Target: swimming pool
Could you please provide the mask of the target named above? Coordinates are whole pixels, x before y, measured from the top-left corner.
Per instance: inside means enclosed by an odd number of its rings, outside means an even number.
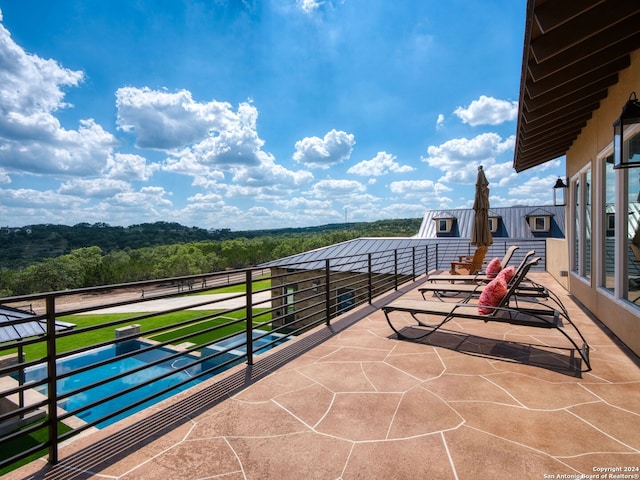
[[[126,405],[134,403],[183,381],[189,382],[95,425],[99,428],[103,428],[191,387],[243,361],[246,350],[245,345],[239,346],[246,338],[244,332],[202,349],[202,356],[209,356],[237,345],[238,348],[202,363],[183,370],[180,370],[200,357],[187,354],[153,365],[131,374],[66,398],[57,404],[64,410],[73,411],[105,397],[173,371],[173,374],[76,414],[76,416],[88,422],[96,421]],[[177,352],[166,348],[159,348],[121,359],[58,380],[57,388],[60,395],[165,358]],[[117,358],[116,345],[110,345],[65,358],[57,362],[57,373],[61,374],[108,359]],[[272,333],[254,341],[254,349],[263,352],[287,340],[283,335]],[[25,369],[25,382],[45,380],[47,374],[46,363]],[[191,378],[203,370],[208,370],[234,358],[238,360],[197,378]],[[133,339],[127,351],[136,350],[150,344]],[[46,395],[48,386],[42,385],[35,389]],[[254,338],[266,333],[262,331],[253,331]],[[265,344],[276,341],[275,345],[265,346]]]

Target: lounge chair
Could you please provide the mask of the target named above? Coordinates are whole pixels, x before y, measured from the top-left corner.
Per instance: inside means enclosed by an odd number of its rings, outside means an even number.
[[[449,321],[455,319],[463,319],[480,320],[486,322],[499,322],[515,325],[549,329],[554,328],[561,332],[573,345],[590,371],[589,346],[581,333],[566,313],[547,304],[524,302],[524,306],[518,303],[515,293],[531,267],[539,262],[540,257],[527,261],[513,279],[506,293],[499,302],[486,308],[491,313],[480,313],[478,303],[471,302],[471,295],[465,301],[456,303],[450,302],[418,300],[402,298],[388,304],[382,308],[388,323],[399,339],[420,340],[432,334]],[[414,336],[408,336],[406,324],[401,328],[396,328],[391,319],[391,313],[408,312],[421,332]],[[572,327],[580,338],[583,345],[579,347],[575,340],[564,329],[566,323]],[[429,323],[422,317],[431,317],[437,319],[433,322]]]
[[[459,256],[457,261],[451,262],[450,275],[473,275],[478,273],[482,268],[485,256],[489,246],[480,245],[482,246],[478,246],[473,256]]]
[[[564,305],[558,296],[553,292],[544,286],[532,280],[525,276],[521,278],[521,271],[535,253],[534,249],[526,253],[509,284],[510,285],[515,281],[519,281],[518,287],[514,290],[513,295],[522,298],[553,301],[563,314],[568,317],[568,313]],[[432,293],[437,298],[441,300],[455,296],[464,296],[463,302],[467,303],[471,298],[480,296],[487,286],[489,279],[484,279],[475,283],[451,284],[453,283],[432,283],[418,289],[418,290],[426,301],[426,293]]]
[[[432,275],[428,277],[428,280],[432,282],[440,282],[444,281],[449,282],[464,282],[483,281],[492,280],[481,270],[482,266],[482,263],[479,271],[473,274],[451,274],[451,272],[447,273]],[[516,246],[510,246],[507,250],[501,262],[501,267],[503,268],[507,266],[513,256],[514,252],[520,247]]]

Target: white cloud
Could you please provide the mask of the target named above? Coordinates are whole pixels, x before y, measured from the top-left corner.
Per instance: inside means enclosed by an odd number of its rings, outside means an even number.
[[[439,114],[436,121],[436,130],[441,130],[444,126],[444,124],[445,118],[443,114]]]
[[[24,209],[29,208],[44,208],[54,210],[69,209],[87,201],[76,196],[62,194],[48,190],[43,191],[31,189],[0,189],[0,205],[7,207],[20,208]]]
[[[153,90],[149,88],[124,87],[116,90],[117,124],[119,129],[135,135],[137,147],[165,150],[177,149],[201,141],[210,135],[227,132],[239,121],[238,114],[233,111],[230,103],[213,101],[206,103],[199,103],[194,101],[190,92],[183,90],[175,93]]]
[[[501,100],[481,95],[478,100],[474,100],[467,108],[458,107],[454,112],[463,122],[472,126],[485,125],[497,125],[509,121],[515,120],[517,116],[518,106],[518,102],[512,101]]]
[[[133,154],[127,154],[117,153],[107,159],[107,165],[105,170],[109,178],[124,180],[141,180],[145,181],[149,180],[155,170],[159,169],[161,165],[155,164],[147,164],[146,159],[141,156]]]
[[[331,199],[342,198],[352,196],[365,191],[366,187],[359,182],[351,180],[326,179],[328,180],[322,180],[313,185],[310,192],[312,196],[320,199],[327,198]]]
[[[132,190],[129,183],[121,180],[109,179],[87,179],[75,178],[63,183],[57,192],[63,194],[81,197],[100,198],[109,198],[124,192],[129,192]]]
[[[199,103],[193,100],[190,92],[184,90],[173,93],[128,87],[119,89],[117,93],[118,119],[119,128],[134,135],[138,146],[148,148],[167,151],[169,155],[161,167],[164,171],[193,176],[195,185],[203,188],[232,189],[221,184],[229,173],[229,180],[236,184],[236,195],[244,187],[253,187],[252,195],[258,196],[260,192],[254,189],[274,189],[280,192],[287,191],[308,183],[314,178],[309,171],[292,171],[277,163],[273,155],[262,150],[264,142],[259,136],[256,128],[258,112],[255,106],[247,102],[241,103],[235,111],[228,102],[215,102]],[[140,179],[148,179],[157,166],[147,165],[143,157],[122,154],[109,163],[109,174],[118,179],[123,175]]]
[[[53,113],[69,106],[65,101],[63,87],[78,86],[84,78],[83,72],[63,68],[56,61],[44,59],[26,52],[13,41],[8,31],[0,24],[0,122],[0,166],[4,166],[9,172],[25,172],[38,174],[89,175],[98,173],[115,144],[115,138],[91,119],[81,120],[78,130],[65,130]]]
[[[558,177],[554,175],[549,175],[543,177],[535,176],[523,181],[521,180],[518,185],[511,188],[508,191],[509,200],[511,204],[541,205],[553,203],[553,195],[552,188]]]
[[[406,198],[416,198],[433,195],[438,197],[444,193],[452,190],[452,189],[441,183],[426,179],[421,180],[413,180],[395,181],[390,184],[390,189],[392,193],[404,196]]]
[[[348,173],[364,176],[381,176],[390,172],[399,173],[403,173],[415,170],[414,168],[408,165],[401,165],[396,162],[396,156],[390,154],[385,152],[378,152],[374,158],[370,160],[364,160],[349,168],[347,172]]]
[[[318,137],[307,137],[295,143],[295,152],[292,157],[297,162],[302,163],[311,168],[318,168],[327,169],[332,165],[342,162],[350,158],[355,143],[354,136],[355,135],[333,129],[326,134],[322,139]]]
[[[152,210],[155,210],[157,206],[164,206],[168,207],[172,205],[172,203],[169,199],[165,198],[166,195],[170,195],[163,187],[153,186],[148,187],[144,187],[137,192],[131,191],[118,193],[113,198],[113,203],[118,206],[132,207],[143,210],[148,208]]]
[[[474,183],[477,176],[477,166],[482,165],[487,169],[495,163],[498,156],[513,149],[514,143],[513,135],[504,140],[496,133],[484,133],[471,139],[461,138],[450,140],[438,146],[429,146],[427,150],[428,156],[421,159],[431,166],[442,170],[446,174],[439,180],[447,182]]]
[[[325,2],[319,2],[315,0],[296,0],[296,2],[298,6],[304,13],[309,14],[310,14],[316,11],[320,6],[320,5]]]

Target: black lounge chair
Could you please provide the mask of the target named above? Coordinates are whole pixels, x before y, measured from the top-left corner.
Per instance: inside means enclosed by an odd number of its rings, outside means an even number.
[[[418,289],[418,290],[426,301],[426,293],[432,293],[435,298],[441,299],[464,295],[466,303],[466,297],[476,297],[482,294],[489,282],[482,281],[477,283],[451,284],[453,283],[432,283]],[[544,286],[526,277],[520,280],[520,284],[513,294],[518,297],[531,298],[539,300],[550,300],[568,317],[568,312],[560,299],[555,293]],[[513,283],[519,277],[521,269],[525,266],[530,257],[534,255],[535,251],[531,249],[525,256],[515,272],[515,274],[509,284]]]
[[[455,303],[451,302],[418,300],[401,298],[388,304],[382,308],[388,323],[399,339],[420,340],[432,334],[449,321],[455,319],[465,319],[480,320],[485,322],[499,322],[515,325],[549,329],[554,328],[563,334],[575,348],[587,367],[587,371],[591,370],[589,355],[589,346],[577,326],[573,323],[564,309],[559,310],[547,304],[541,303],[525,302],[519,303],[515,293],[531,267],[539,262],[540,258],[538,257],[526,262],[510,284],[506,294],[496,306],[486,307],[492,311],[488,314],[479,314],[479,305],[471,301],[472,295],[468,296],[464,301]],[[420,329],[422,333],[410,337],[403,333],[404,328],[398,328],[392,323],[390,313],[401,312],[409,313]],[[565,329],[565,323],[573,328],[583,343],[580,347]],[[434,317],[436,321],[429,323],[421,317]]]

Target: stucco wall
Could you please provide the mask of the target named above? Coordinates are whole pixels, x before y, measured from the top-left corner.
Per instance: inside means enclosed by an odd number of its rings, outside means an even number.
[[[618,83],[610,88],[606,99],[602,100],[599,108],[583,129],[566,156],[567,176],[571,177],[587,165],[592,164],[593,182],[595,186],[601,185],[600,172],[595,166],[595,160],[604,150],[611,147],[613,138],[613,121],[619,117],[622,107],[633,91],[640,93],[640,49],[631,54],[631,66],[620,72]],[[569,291],[608,327],[619,338],[637,354],[640,355],[640,309],[624,301],[618,301],[609,293],[598,288],[596,275],[589,281],[571,274],[569,278]],[[591,251],[591,259],[596,259],[595,251]],[[600,213],[594,206],[593,216]],[[596,248],[596,242],[592,242],[592,249]]]
[[[547,239],[546,246],[546,271],[553,276],[564,288],[568,290],[568,247],[566,239]]]

